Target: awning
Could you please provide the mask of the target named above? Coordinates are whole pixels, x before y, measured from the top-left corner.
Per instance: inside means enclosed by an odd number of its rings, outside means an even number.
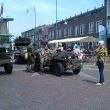
[[[69,42],[79,42],[77,41],[82,42],[98,42],[98,38],[96,38],[92,36],[87,36],[85,37],[70,38],[57,40],[53,40],[48,42],[49,44],[52,43],[63,43],[66,42],[64,43]]]

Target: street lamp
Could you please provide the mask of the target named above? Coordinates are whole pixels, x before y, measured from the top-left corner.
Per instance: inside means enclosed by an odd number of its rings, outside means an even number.
[[[34,26],[35,24],[34,29],[35,27],[34,32],[34,42],[35,44],[35,40],[36,30],[35,32],[36,26],[36,8],[34,7],[31,9],[27,9],[26,12],[28,12],[33,11],[34,13]]]

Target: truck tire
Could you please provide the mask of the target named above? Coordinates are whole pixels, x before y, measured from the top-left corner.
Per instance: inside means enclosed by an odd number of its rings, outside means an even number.
[[[54,66],[53,70],[55,74],[55,75],[60,76],[61,76],[64,71],[64,68],[62,64],[60,63],[56,63]]]
[[[80,69],[75,69],[74,68],[73,73],[77,75],[78,74],[79,74],[81,69],[79,68]]]
[[[12,73],[13,66],[12,63],[7,63],[9,64],[5,64],[4,67],[5,73],[10,74]]]

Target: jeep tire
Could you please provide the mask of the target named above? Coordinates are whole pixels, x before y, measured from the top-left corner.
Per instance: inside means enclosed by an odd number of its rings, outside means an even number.
[[[79,68],[80,69],[75,69],[74,68],[73,73],[77,75],[77,73],[78,75],[81,69]]]
[[[10,74],[12,73],[13,66],[12,63],[8,63],[4,65],[4,67],[5,73]]]
[[[55,75],[60,76],[61,76],[64,71],[64,68],[62,64],[60,63],[56,63],[54,66],[53,70],[55,74]]]

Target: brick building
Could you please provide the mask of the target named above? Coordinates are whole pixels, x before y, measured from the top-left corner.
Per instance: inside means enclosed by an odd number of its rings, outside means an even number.
[[[110,42],[110,0],[104,0],[104,5],[96,9],[95,7],[94,9],[81,14],[77,15],[74,16],[58,22],[50,25],[45,27],[49,29],[46,32],[47,37],[48,35],[48,40],[58,39],[71,38],[88,36],[90,37],[92,36],[99,39],[99,31],[98,33],[99,25],[100,25],[104,26],[106,31],[105,37],[106,41],[106,45],[109,50],[110,53],[110,44],[109,46]],[[29,31],[25,32],[21,34],[23,35],[24,33],[27,34],[28,34]],[[39,31],[38,33],[37,31],[36,36],[39,35]],[[88,42],[86,44],[88,45],[89,40],[88,38]],[[46,30],[44,28],[44,30],[42,32]],[[38,37],[39,38],[42,36]]]
[[[42,43],[46,43],[47,42],[48,32],[49,25],[41,25],[43,26],[39,26],[35,28],[31,29],[21,33],[22,37],[26,37],[31,39],[37,44],[38,48],[40,47]]]

